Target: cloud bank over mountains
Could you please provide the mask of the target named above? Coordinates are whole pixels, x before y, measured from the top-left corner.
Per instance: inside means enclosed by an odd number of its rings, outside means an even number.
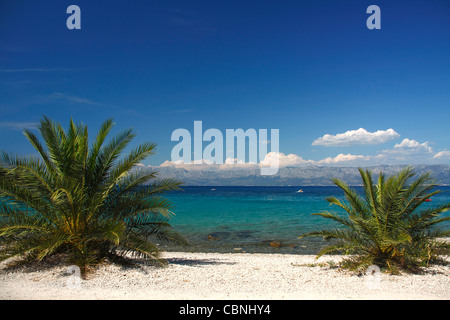
[[[388,148],[381,149],[370,155],[343,153],[321,159],[305,159],[301,155],[278,152],[269,152],[257,163],[250,163],[231,158],[227,158],[222,164],[212,163],[204,159],[202,164],[185,163],[181,160],[175,161],[166,161],[158,166],[150,166],[140,165],[141,169],[158,171],[160,177],[165,178],[173,177],[182,181],[187,185],[200,185],[215,186],[228,185],[283,186],[294,185],[332,185],[331,178],[339,178],[351,184],[360,184],[360,179],[358,167],[370,168],[375,174],[381,171],[387,174],[393,174],[408,165],[413,165],[418,173],[429,172],[443,184],[450,184],[450,151],[445,150],[437,152],[432,148],[430,142],[420,142],[413,139],[405,138]],[[361,127],[357,130],[351,130],[344,133],[333,135],[326,134],[311,144],[315,146],[332,147],[336,151],[336,147],[370,145],[381,144],[395,139],[399,139],[400,135],[392,129],[369,132]],[[276,174],[265,176],[261,174],[261,168],[270,166],[274,162],[278,163],[279,169]]]
[[[313,165],[293,167],[281,167],[275,175],[265,176],[261,175],[260,168],[256,165],[205,165],[191,165],[190,167],[180,166],[142,166],[141,170],[148,170],[157,171],[158,178],[174,178],[177,180],[182,181],[185,186],[290,186],[306,186],[310,185],[321,186],[327,186],[332,185],[332,178],[338,178],[352,185],[361,185],[361,179],[357,167],[337,167]],[[439,184],[443,184],[450,185],[450,165],[418,165],[413,167],[418,174],[427,172],[431,172],[432,177],[436,178]],[[388,165],[386,166],[371,166],[367,167],[376,175],[381,171],[388,175],[394,174],[404,168],[404,165]]]
[[[224,164],[213,164],[205,162],[202,164],[184,163],[183,161],[165,161],[160,167],[166,167],[183,168],[187,170],[197,170],[201,169],[214,170],[231,170],[237,168],[250,168],[265,167],[277,161],[280,168],[289,167],[319,166],[362,167],[381,165],[401,165],[436,164],[450,164],[450,151],[434,151],[429,142],[420,142],[413,139],[404,138],[403,140],[388,149],[382,149],[371,155],[343,153],[317,160],[304,158],[300,155],[296,154],[287,154],[280,152],[270,152],[266,154],[264,158],[259,160],[259,163],[248,163],[230,158],[225,159]],[[338,147],[373,145],[382,144],[400,137],[400,134],[393,129],[381,130],[370,132],[363,128],[356,130],[350,130],[346,132],[333,135],[326,134],[312,142],[312,146],[332,147],[334,151]]]

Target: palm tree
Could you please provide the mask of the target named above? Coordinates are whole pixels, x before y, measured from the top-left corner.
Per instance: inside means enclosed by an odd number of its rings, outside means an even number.
[[[344,228],[316,231],[305,234],[299,237],[314,236],[322,236],[327,240],[333,239],[333,243],[319,251],[318,257],[328,253],[341,253],[352,254],[351,258],[345,260],[344,266],[356,270],[364,269],[371,265],[387,268],[392,273],[398,273],[400,269],[409,269],[426,264],[436,259],[443,248],[447,247],[446,242],[439,239],[450,235],[450,230],[437,230],[436,225],[446,220],[450,220],[449,216],[442,218],[440,214],[450,208],[450,202],[439,206],[420,208],[425,202],[440,191],[435,189],[436,185],[429,174],[422,174],[416,180],[411,181],[415,174],[412,168],[406,168],[397,174],[387,177],[381,172],[375,185],[370,170],[359,170],[362,179],[364,195],[360,195],[357,191],[338,179],[333,179],[334,183],[344,192],[346,201],[341,201],[335,197],[325,199],[331,204],[339,207],[345,211],[344,215],[327,211],[314,214],[333,220]]]
[[[122,152],[135,136],[131,129],[123,132],[107,143],[105,141],[113,126],[112,120],[108,120],[103,123],[97,135],[89,147],[87,126],[74,124],[72,118],[67,132],[58,124],[45,117],[40,122],[38,129],[45,143],[46,149],[31,131],[25,129],[24,134],[39,155],[26,157],[11,156],[4,152],[0,156],[0,252],[0,261],[16,256],[39,261],[53,254],[63,252],[68,254],[69,260],[81,267],[84,272],[88,266],[101,262],[106,257],[122,257],[128,254],[146,260],[158,260],[158,247],[152,242],[156,239],[183,242],[183,238],[172,230],[168,222],[172,215],[170,203],[160,195],[166,191],[178,189],[180,184],[171,179],[156,180],[156,172],[142,171],[136,170],[138,164],[144,159],[154,153],[156,145],[152,143],[141,144],[127,155],[119,159]]]

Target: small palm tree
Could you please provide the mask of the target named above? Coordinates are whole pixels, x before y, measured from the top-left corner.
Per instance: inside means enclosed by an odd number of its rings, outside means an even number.
[[[46,149],[31,131],[25,129],[24,134],[38,153],[38,156],[21,157],[11,156],[4,152],[0,156],[0,261],[16,256],[20,256],[39,261],[53,254],[63,252],[68,254],[70,261],[81,267],[84,272],[88,266],[101,262],[105,257],[122,257],[130,254],[143,259],[158,261],[158,248],[152,241],[156,239],[183,242],[183,238],[172,230],[168,222],[172,214],[170,203],[160,195],[164,192],[180,188],[178,183],[171,179],[156,181],[156,172],[142,171],[135,170],[138,163],[154,153],[156,145],[152,143],[143,143],[120,160],[120,155],[134,137],[132,130],[126,130],[107,143],[105,141],[113,126],[112,120],[108,120],[103,123],[90,148],[89,146],[87,125],[77,125],[71,120],[67,133],[60,125],[45,117],[41,121],[38,129],[44,140]]]
[[[389,269],[391,273],[398,273],[400,269],[409,269],[420,265],[427,264],[438,257],[439,253],[447,244],[438,238],[450,236],[450,230],[440,230],[435,227],[438,223],[450,219],[450,217],[441,217],[440,214],[450,208],[450,203],[421,209],[419,207],[440,191],[435,189],[436,185],[430,178],[429,174],[420,175],[416,180],[410,181],[416,173],[410,168],[406,168],[397,174],[389,177],[381,173],[376,184],[373,183],[371,171],[359,169],[363,184],[364,195],[359,195],[357,191],[338,179],[333,179],[334,183],[343,190],[347,201],[341,201],[334,197],[330,197],[326,199],[330,204],[338,206],[345,211],[345,215],[327,211],[315,214],[335,221],[345,228],[310,232],[299,237],[322,236],[327,240],[334,239],[333,243],[319,251],[318,257],[328,253],[344,253],[354,255],[345,261],[344,266],[355,270],[364,269],[373,264]]]

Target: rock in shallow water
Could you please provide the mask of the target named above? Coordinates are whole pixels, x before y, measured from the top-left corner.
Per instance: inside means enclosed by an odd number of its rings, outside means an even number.
[[[272,241],[270,244],[270,246],[277,248],[281,247],[281,242],[279,241]]]

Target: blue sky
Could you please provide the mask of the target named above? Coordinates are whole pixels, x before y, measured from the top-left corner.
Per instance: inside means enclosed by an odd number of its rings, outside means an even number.
[[[116,122],[114,133],[133,127],[137,134],[134,144],[150,141],[158,143],[158,153],[144,164],[158,165],[168,160],[175,143],[169,138],[176,128],[185,128],[193,132],[193,121],[202,120],[204,129],[279,129],[281,156],[291,155],[292,164],[309,163],[335,165],[450,163],[450,2],[446,0],[370,1],[361,0],[259,1],[81,1],[43,1],[3,0],[0,5],[0,150],[19,154],[33,154],[20,128],[33,126],[44,115],[67,125],[70,117],[87,124],[92,136],[104,119],[113,118]],[[66,28],[67,6],[75,4],[81,8],[81,30],[70,30]],[[366,8],[374,3],[381,8],[381,30],[368,30]]]

